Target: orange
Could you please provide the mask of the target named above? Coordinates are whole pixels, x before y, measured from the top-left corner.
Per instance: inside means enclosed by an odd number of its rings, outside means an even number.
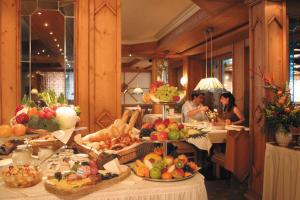
[[[8,137],[12,136],[13,132],[11,127],[8,125],[4,125],[0,126],[0,137]]]
[[[173,179],[172,178],[172,174],[168,172],[164,172],[162,175],[162,179],[167,180]]]
[[[39,113],[38,109],[35,107],[31,107],[33,108],[29,108],[28,113],[27,113],[29,117],[33,116],[34,115],[38,115]]]
[[[26,133],[26,126],[25,126],[22,124],[15,124],[13,127],[13,132],[15,136],[24,136]]]

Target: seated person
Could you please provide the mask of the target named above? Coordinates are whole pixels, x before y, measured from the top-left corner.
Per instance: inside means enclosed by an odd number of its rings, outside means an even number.
[[[200,121],[207,120],[205,113],[208,109],[208,107],[207,106],[203,106],[204,96],[204,94],[197,91],[193,91],[191,95],[191,101],[187,101],[183,104],[182,109],[182,121],[185,122],[191,122],[191,119],[194,120]]]
[[[223,106],[221,115],[222,115],[223,120],[224,120],[226,125],[231,125],[229,124],[238,125],[242,125],[245,120],[245,119],[243,115],[238,108],[235,103],[235,97],[229,92],[224,92],[226,93],[222,93],[220,97],[220,102],[222,105]]]

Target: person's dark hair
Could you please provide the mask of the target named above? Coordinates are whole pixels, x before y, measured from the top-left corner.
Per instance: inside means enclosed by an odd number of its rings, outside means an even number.
[[[235,102],[235,98],[232,94],[231,92],[224,92],[226,93],[222,93],[220,97],[220,98],[223,97],[227,99],[228,98],[229,100],[229,102],[228,105],[223,109],[227,111],[232,111],[235,106],[236,106]]]
[[[191,94],[191,99],[193,100],[199,96],[203,96],[204,98],[205,94],[204,93],[197,91],[193,91]]]

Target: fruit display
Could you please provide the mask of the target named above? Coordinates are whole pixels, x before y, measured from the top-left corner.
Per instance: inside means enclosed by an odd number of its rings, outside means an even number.
[[[23,97],[22,104],[16,107],[15,114],[11,121],[11,125],[21,124],[27,127],[30,131],[34,132],[34,130],[46,130],[47,132],[51,132],[62,129],[69,129],[75,127],[75,126],[79,119],[80,109],[79,107],[69,106],[65,103],[67,102],[63,94],[57,97],[54,91],[48,90],[38,94],[38,100],[34,101],[31,100],[26,97]],[[24,135],[24,128],[21,130],[20,126],[15,129],[17,131],[17,135]]]
[[[183,153],[176,158],[170,155],[164,156],[164,158],[160,152],[156,150],[152,153],[147,154],[142,160],[136,160],[132,168],[136,175],[144,178],[148,180],[157,180],[170,181],[183,180],[192,177],[199,168],[194,162],[188,160],[188,159]]]
[[[3,179],[6,185],[10,187],[15,187],[19,188],[30,187],[35,185],[40,182],[42,177],[40,169],[38,167],[29,165],[19,165],[17,166],[10,166],[4,169],[3,168],[2,175]]]
[[[129,117],[129,112],[125,111],[121,119],[117,119],[114,123],[107,128],[101,130],[91,134],[89,134],[80,139],[78,135],[74,138],[76,143],[84,147],[85,147],[89,152],[91,148],[95,150],[99,153],[103,152],[108,150],[116,152],[123,149],[127,147],[129,148],[139,144],[140,142],[138,130],[134,128],[134,124],[135,124],[139,114],[139,110],[133,111],[133,113],[128,124],[127,125],[127,120]]]
[[[145,139],[150,138],[150,140],[155,141],[177,140],[188,138],[188,130],[184,128],[184,125],[168,119],[163,120],[159,118],[160,119],[155,120],[153,124],[151,123],[145,123],[142,127],[141,131],[140,132],[140,137]]]
[[[143,99],[145,103],[149,103],[151,102],[155,103],[166,102],[164,103],[171,102],[179,102],[182,98],[183,97],[182,95],[183,93],[178,91],[177,87],[171,86],[161,81],[156,81],[150,86],[150,90],[149,93],[144,95],[143,98]]]

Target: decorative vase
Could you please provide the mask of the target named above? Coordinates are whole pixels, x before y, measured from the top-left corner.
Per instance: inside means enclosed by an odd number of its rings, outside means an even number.
[[[278,129],[276,132],[275,137],[276,141],[279,146],[287,147],[292,140],[292,134],[289,132],[287,132],[281,129]]]

